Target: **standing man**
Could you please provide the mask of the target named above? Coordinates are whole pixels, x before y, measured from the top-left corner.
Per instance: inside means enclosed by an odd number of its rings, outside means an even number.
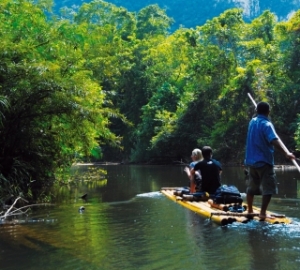
[[[248,185],[247,192],[248,213],[253,213],[253,200],[255,195],[262,195],[262,203],[259,217],[262,221],[266,218],[273,218],[266,215],[267,208],[273,194],[277,194],[277,189],[276,176],[274,168],[274,146],[284,154],[286,158],[295,159],[295,156],[291,153],[285,151],[272,123],[270,121],[268,117],[270,112],[270,105],[265,102],[259,102],[257,105],[257,116],[252,119],[249,124],[248,129],[246,148],[245,165],[250,167],[249,176],[250,176]]]

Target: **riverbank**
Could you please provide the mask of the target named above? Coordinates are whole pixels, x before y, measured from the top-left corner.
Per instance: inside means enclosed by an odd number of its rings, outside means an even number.
[[[108,166],[115,165],[113,166],[120,165],[149,165],[164,166],[168,165],[179,166],[185,166],[189,165],[187,163],[179,162],[168,163],[164,164],[150,163],[133,163],[113,162],[91,162],[87,163],[75,163],[71,166],[96,166],[101,165]],[[274,166],[275,170],[296,170],[297,168],[296,166],[292,165],[283,164],[281,165],[276,165]],[[234,163],[227,164],[221,165],[224,167],[239,167],[244,168],[245,166],[240,164]]]

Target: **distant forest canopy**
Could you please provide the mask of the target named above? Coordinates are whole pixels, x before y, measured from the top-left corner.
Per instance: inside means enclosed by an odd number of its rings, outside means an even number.
[[[267,10],[269,10],[277,16],[279,21],[287,20],[294,12],[300,8],[300,0],[289,1],[285,0],[215,0],[211,1],[205,0],[145,0],[138,1],[130,0],[112,0],[110,1],[106,1],[125,8],[129,11],[136,11],[136,12],[149,5],[157,4],[160,8],[165,9],[168,16],[174,19],[174,23],[171,27],[172,31],[178,29],[180,26],[188,28],[193,28],[197,26],[203,25],[206,21],[218,16],[226,10],[233,8],[243,8],[243,17],[246,22],[249,22]],[[54,0],[56,10],[64,6],[71,7],[81,6],[84,3],[88,3],[92,1],[74,0],[63,0],[65,1]]]
[[[169,32],[172,20],[159,5],[149,5],[134,13],[107,2],[96,0],[78,7],[76,13],[64,8],[61,14],[52,13],[52,0],[2,0],[0,6],[0,199],[6,194],[23,194],[34,197],[37,191],[42,193],[57,180],[57,174],[77,161],[111,161],[159,163],[182,161],[189,162],[192,149],[210,145],[214,150],[214,157],[224,163],[243,164],[248,123],[256,110],[246,94],[250,93],[256,101],[268,101],[272,106],[271,116],[279,136],[290,150],[300,149],[300,13],[299,9],[288,21],[278,21],[273,13],[267,10],[250,22],[244,22],[242,9],[230,9],[194,28],[180,28],[173,32]],[[276,162],[286,162],[277,151]]]

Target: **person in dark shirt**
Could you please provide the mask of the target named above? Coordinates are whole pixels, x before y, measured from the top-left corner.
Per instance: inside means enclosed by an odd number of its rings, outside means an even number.
[[[210,194],[214,194],[217,189],[217,188],[221,186],[221,182],[220,175],[222,171],[222,167],[220,163],[212,158],[213,153],[211,147],[205,145],[202,149],[202,154],[204,159],[196,164],[194,168],[191,170],[191,174],[195,175],[195,172],[199,172],[201,180],[196,185],[196,190],[198,191],[207,192]]]

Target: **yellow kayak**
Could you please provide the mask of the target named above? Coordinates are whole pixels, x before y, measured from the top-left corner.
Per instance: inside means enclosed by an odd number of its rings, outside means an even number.
[[[220,205],[214,204],[212,200],[204,201],[191,201],[185,200],[180,196],[174,195],[174,191],[179,188],[175,187],[163,187],[160,192],[166,196],[166,197],[179,204],[199,214],[204,217],[209,218],[214,222],[218,224],[223,226],[235,222],[246,223],[253,219],[260,221],[259,215],[260,209],[254,206],[253,208],[254,213],[248,214],[246,210],[241,213],[233,212],[229,212],[227,208],[231,205]],[[264,221],[273,224],[289,224],[293,221],[284,215],[278,214],[268,211],[267,210],[267,215],[273,217],[264,219]],[[246,209],[247,209],[246,203],[241,205]]]

